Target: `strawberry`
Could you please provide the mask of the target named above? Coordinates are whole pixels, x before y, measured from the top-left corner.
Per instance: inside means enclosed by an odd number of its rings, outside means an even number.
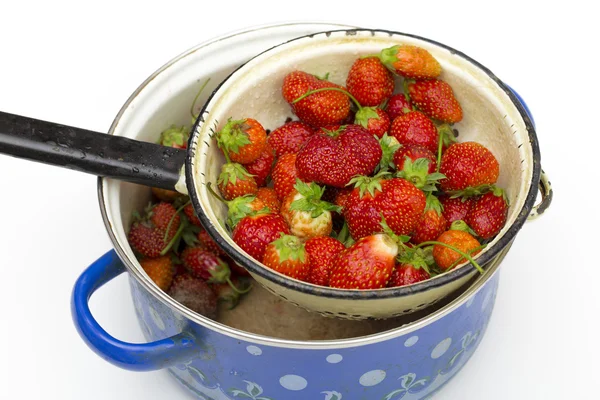
[[[168,251],[170,245],[179,231],[181,220],[176,210],[171,203],[162,202],[148,208],[143,218],[134,213],[134,222],[131,227],[128,236],[128,240],[132,248],[144,257],[151,258],[156,258],[162,255],[161,253]]]
[[[377,168],[376,167],[376,172],[382,171],[386,171],[395,168],[394,159],[396,153],[401,146],[397,139],[392,136],[388,136],[386,132],[379,140],[380,145],[382,150],[382,156],[379,164]]]
[[[341,208],[321,199],[326,188],[319,186],[313,182],[309,184],[303,182],[298,179],[293,191],[284,199],[281,208],[281,215],[288,224],[292,234],[302,239],[306,239],[318,236],[326,236],[330,234],[332,230],[332,211],[340,212]]]
[[[196,226],[202,226],[200,221],[196,214],[192,204],[187,204],[183,209],[184,213],[192,224]]]
[[[181,253],[181,259],[184,266],[191,274],[197,278],[202,279],[210,283],[227,283],[235,291],[241,294],[244,293],[235,286],[231,280],[231,271],[228,264],[215,254],[199,247],[188,247]]]
[[[442,156],[440,168],[440,172],[447,177],[440,181],[440,186],[443,191],[447,192],[460,191],[469,188],[475,188],[481,185],[489,185],[493,184],[497,181],[499,174],[499,164],[494,155],[484,146],[476,142],[464,142],[451,145]]]
[[[379,58],[386,67],[395,73],[406,78],[423,79],[435,78],[441,74],[441,66],[437,60],[432,56],[430,52],[420,47],[412,45],[397,45],[382,50],[379,55]]]
[[[180,222],[180,218],[175,208],[172,204],[165,202],[160,202],[152,207],[148,215],[151,223],[159,229],[165,232],[169,228],[174,233],[179,226]]]
[[[465,253],[470,256],[475,255],[480,251],[480,243],[470,233],[460,230],[455,230],[451,229],[441,234],[437,239],[438,244],[434,244],[433,249],[433,256],[435,261],[439,268],[445,271],[467,260],[464,257]],[[448,245],[459,250],[462,254],[446,246]]]
[[[189,274],[182,274],[175,277],[168,293],[172,298],[188,308],[200,314],[212,319],[216,319],[217,315],[217,296],[210,286],[202,280],[196,278]]]
[[[173,125],[161,133],[160,138],[158,143],[164,146],[182,149],[186,149],[190,131],[187,127],[183,126],[179,127],[175,125]]]
[[[426,198],[424,193],[407,180],[399,178],[385,179],[389,174],[388,172],[380,172],[374,177],[359,176],[350,181],[355,184],[355,188],[347,198],[343,212],[351,235],[355,240],[382,231],[381,220],[382,214],[393,232],[398,235],[405,235],[411,233],[424,211],[426,203]]]
[[[450,229],[452,222],[457,221],[464,220],[472,206],[473,202],[473,198],[457,197],[452,197],[445,195],[439,198],[443,209],[442,213],[447,222],[446,229]]]
[[[334,288],[349,289],[375,289],[382,288],[386,286],[395,264],[395,258],[398,253],[398,245],[391,237],[384,233],[378,233],[372,235],[366,236],[359,239],[352,245],[348,248],[343,250],[334,258],[333,265],[331,269],[330,286]]]
[[[409,157],[405,157],[402,165],[402,169],[399,169],[395,176],[401,178],[405,179],[414,184],[418,188],[426,192],[432,192],[437,190],[436,186],[439,182],[439,180],[445,178],[443,174],[435,172],[429,173],[431,169],[431,160],[428,158],[419,158],[413,162]]]
[[[427,173],[431,174],[431,173],[435,172],[437,165],[436,158],[435,154],[431,152],[428,148],[422,146],[414,145],[404,145],[395,152],[393,156],[393,161],[398,171],[404,170],[407,159],[413,162],[413,165],[418,159],[423,158],[429,161],[428,166]]]
[[[307,142],[297,155],[296,166],[298,173],[298,177],[307,182],[315,182],[341,188],[346,186],[354,175],[366,175],[371,174],[379,163],[382,155],[380,143],[362,127],[358,125],[348,125],[326,135],[316,135]]]
[[[291,233],[284,219],[279,214],[267,213],[258,213],[255,215],[251,215],[243,218],[236,226],[233,230],[232,237],[233,241],[258,262],[262,262],[267,245],[279,237],[281,233],[287,234]]]
[[[184,195],[178,192],[165,189],[152,187],[151,190],[154,195],[159,201],[172,202],[184,196]]]
[[[208,191],[216,198],[227,206],[227,224],[229,228],[233,229],[241,219],[255,212],[262,211],[268,211],[263,202],[254,195],[246,195],[237,197],[232,200],[226,200],[220,196],[213,190],[210,181],[207,185]]]
[[[255,194],[258,189],[256,182],[251,174],[239,163],[224,163],[221,168],[221,172],[217,181],[220,192],[225,200],[230,200],[249,194]]]
[[[406,263],[397,263],[392,272],[389,280],[386,287],[397,287],[409,285],[424,281],[430,278],[432,276],[425,269],[416,267],[414,265]]]
[[[418,107],[428,117],[448,123],[453,123],[460,122],[463,117],[461,105],[455,97],[454,93],[451,87],[447,82],[440,80],[426,80],[407,84],[407,89],[412,103]]]
[[[304,243],[298,237],[284,234],[279,238],[271,242],[266,248],[263,260],[263,264],[272,269],[280,273],[295,279],[301,280],[305,280],[308,275],[310,267],[309,257],[305,250]]]
[[[363,107],[355,115],[354,123],[363,126],[371,134],[381,138],[390,128],[390,119],[386,112],[379,108]]]
[[[252,175],[258,187],[265,186],[268,178],[271,172],[275,159],[275,155],[274,151],[267,141],[267,143],[263,151],[257,159],[250,163],[244,165],[248,173]]]
[[[228,162],[231,161],[235,163],[248,164],[259,158],[263,152],[267,141],[266,131],[258,121],[247,117],[246,119],[236,120],[229,119],[226,125],[221,130],[216,133],[217,143],[218,147],[224,151],[225,155],[229,157]]]
[[[422,146],[430,150],[433,154],[437,154],[438,150],[439,135],[436,127],[430,119],[424,113],[417,111],[411,111],[395,118],[390,127],[390,135],[396,138],[401,145],[417,145]]]
[[[139,262],[143,269],[153,282],[163,291],[168,291],[172,282],[175,270],[170,255],[167,255],[156,258],[142,258]]]
[[[395,119],[399,116],[405,114],[406,112],[413,111],[412,105],[405,95],[402,93],[392,95],[386,105],[385,109],[391,121]]]
[[[256,194],[257,199],[259,199],[263,202],[264,206],[268,208],[273,213],[279,213],[281,205],[277,195],[277,192],[272,188],[260,187]]]
[[[279,127],[271,132],[268,136],[268,142],[275,152],[277,158],[289,153],[297,153],[300,149],[314,134],[314,130],[308,125],[300,121],[291,121]]]
[[[329,125],[342,123],[348,116],[350,112],[350,104],[347,94],[334,91],[325,91],[311,94],[305,97],[303,96],[309,91],[326,88],[341,88],[340,86],[328,81],[302,71],[294,71],[285,76],[282,87],[282,93],[284,98],[291,106],[294,113],[298,116],[300,120],[314,127],[320,127]]]
[[[346,204],[348,198],[352,192],[353,188],[343,188],[338,191],[335,197],[334,204],[339,206],[343,208],[347,205]]]
[[[230,310],[236,307],[239,303],[241,297],[240,293],[233,290],[229,284],[225,283],[218,284],[213,284],[212,287],[217,296],[219,303],[225,303],[229,305],[228,308]],[[235,287],[239,288],[239,291],[244,292],[248,291],[251,287],[251,283],[244,279],[243,280],[236,277],[232,277],[231,281]]]
[[[362,106],[378,106],[391,96],[394,90],[394,81],[392,73],[384,66],[378,58],[374,57],[358,58],[353,64],[348,74],[346,81],[347,90],[355,97]]]
[[[225,254],[221,248],[204,229],[197,233],[197,238],[200,243],[202,247],[209,251],[210,251],[219,256],[224,256]]]
[[[483,239],[489,239],[497,235],[504,226],[506,222],[508,211],[508,205],[503,191],[495,186],[494,190],[484,194],[474,200],[472,206],[466,214],[465,221],[473,230],[477,235]]]
[[[310,263],[309,273],[306,279],[307,282],[317,285],[325,286],[329,286],[329,282],[334,259],[336,255],[345,249],[345,246],[337,239],[327,236],[309,238],[305,243],[305,250],[309,256],[309,265]]]
[[[423,242],[436,240],[447,228],[447,222],[442,213],[442,207],[440,201],[430,193],[427,196],[427,201],[425,211],[416,225],[414,230],[411,235],[411,242],[415,244],[419,244]]]
[[[272,173],[273,187],[276,192],[279,199],[282,200],[292,191],[298,177],[298,173],[296,166],[297,155],[292,153],[284,155],[277,160]]]

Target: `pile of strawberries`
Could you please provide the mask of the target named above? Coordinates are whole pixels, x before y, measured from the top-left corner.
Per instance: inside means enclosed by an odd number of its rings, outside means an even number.
[[[406,285],[425,280],[467,261],[482,269],[472,258],[505,226],[508,206],[503,190],[495,185],[499,175],[499,162],[487,148],[476,142],[456,142],[457,131],[451,126],[463,119],[463,111],[450,85],[440,78],[442,66],[427,50],[409,44],[384,49],[378,54],[357,59],[349,71],[344,87],[304,71],[292,71],[282,81],[282,94],[299,120],[291,120],[269,133],[253,118],[231,119],[213,135],[226,160],[217,182],[219,194],[209,185],[209,189],[228,206],[227,226],[234,241],[250,256],[267,267],[293,278],[318,285],[347,289],[373,289]]]

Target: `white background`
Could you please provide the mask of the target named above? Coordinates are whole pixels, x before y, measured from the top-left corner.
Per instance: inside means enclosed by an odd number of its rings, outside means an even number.
[[[441,41],[472,56],[521,93],[534,113],[544,166],[555,188],[554,204],[542,218],[525,226],[503,264],[496,306],[486,337],[468,365],[435,399],[455,400],[536,399],[591,399],[598,373],[600,304],[598,243],[597,150],[600,146],[597,118],[599,99],[596,13],[578,1],[535,6],[525,1],[479,2],[360,2],[307,1],[295,2],[213,2],[172,0],[159,5],[143,2],[39,2],[3,2],[0,11],[0,110],[105,132],[123,103],[145,78],[173,57],[204,40],[233,30],[273,22],[308,20],[336,22],[408,32]],[[0,269],[0,399],[192,399],[164,372],[134,373],[114,368],[90,351],[79,338],[71,322],[69,301],[72,285],[83,268],[112,247],[101,220],[96,193],[96,177],[0,155]],[[135,342],[144,341],[134,315],[124,275],[102,289],[92,300],[92,308],[100,323],[119,339]]]

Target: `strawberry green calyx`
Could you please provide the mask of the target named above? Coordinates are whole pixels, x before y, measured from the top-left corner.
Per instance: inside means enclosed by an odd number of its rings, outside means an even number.
[[[281,234],[281,237],[272,242],[279,255],[279,259],[280,263],[290,260],[295,261],[300,261],[304,263],[306,259],[306,255],[305,246],[303,242],[297,237],[292,235]]]
[[[240,220],[247,216],[254,215],[258,215],[257,212],[267,213],[270,211],[266,207],[260,210],[254,210],[250,205],[257,197],[253,195],[247,195],[238,197],[230,201],[225,200],[219,195],[215,191],[212,187],[211,182],[207,183],[207,188],[212,195],[228,207],[227,225],[232,229],[237,225]]]
[[[326,211],[334,211],[339,213],[343,210],[341,207],[328,202],[321,199],[325,191],[325,187],[322,187],[313,182],[308,184],[296,178],[296,183],[294,187],[302,197],[295,200],[290,204],[290,209],[294,211],[310,212],[312,218],[317,218]]]
[[[402,178],[407,180],[414,184],[418,188],[426,192],[431,192],[437,190],[435,185],[439,183],[439,180],[445,178],[445,175],[438,172],[428,173],[430,159],[424,158],[419,158],[413,162],[409,157],[405,157],[403,169],[397,172],[396,177]]]
[[[320,80],[324,81],[329,79],[329,77],[330,73],[328,72],[321,76],[314,74],[312,74],[314,77]]]
[[[390,70],[395,73],[396,70],[393,64],[398,61],[397,56],[398,51],[400,47],[399,44],[391,47],[383,49],[379,54],[378,57],[382,63]]]
[[[383,230],[383,233],[390,237],[398,246],[400,251],[404,251],[409,248],[405,243],[410,242],[410,236],[404,235],[398,235],[394,233],[387,223],[383,214],[380,212],[381,220],[380,224]]]
[[[442,214],[443,210],[443,206],[437,197],[430,192],[431,193],[427,193],[426,198],[426,204],[425,211],[430,210],[435,210],[438,215],[438,216]]]
[[[217,143],[218,147],[224,151],[238,153],[241,147],[248,144],[252,144],[246,131],[246,130],[250,128],[246,123],[246,119],[238,120],[233,120],[229,118],[227,123],[222,130],[216,133]]]
[[[438,149],[437,156],[437,167],[436,172],[439,172],[441,165],[441,161],[443,146],[449,147],[451,145],[456,142],[456,137],[455,139],[454,133],[451,128],[448,124],[443,124],[437,127],[439,139]]]
[[[432,275],[429,267],[433,266],[434,262],[432,252],[432,246],[425,248],[411,248],[407,246],[404,246],[404,251],[400,252],[396,260],[399,263],[412,265],[416,269],[422,269],[426,271],[429,275]]]
[[[485,194],[491,191],[497,196],[503,196],[506,201],[505,195],[502,189],[494,185],[490,184],[484,184],[474,187],[468,187],[462,190],[450,191],[446,193],[450,195],[450,198],[454,198],[461,197],[463,201],[468,198]]]
[[[250,291],[252,287],[250,286],[243,289],[238,289],[235,285],[231,280],[231,270],[228,264],[219,258],[217,264],[209,270],[210,277],[207,282],[215,284],[226,283],[230,286],[233,291],[239,295],[244,294]]]
[[[223,165],[221,169],[221,174],[219,175],[218,182],[219,185],[223,184],[225,185],[229,183],[235,185],[238,179],[242,180],[246,180],[254,176],[248,172],[245,167],[238,163],[232,163],[230,162]]]
[[[451,225],[450,230],[458,230],[466,232],[470,234],[475,237],[478,236],[466,222],[462,220],[455,220],[457,221],[453,221]]]
[[[395,167],[393,160],[394,153],[402,146],[394,136],[388,136],[386,132],[381,139],[377,138],[379,141],[382,151],[382,156],[379,164],[376,168],[376,171],[386,171],[390,169],[394,169]]]
[[[416,248],[419,248],[432,245],[439,245],[450,249],[457,253],[466,259],[482,274],[485,272],[481,266],[472,258],[472,256],[462,251],[454,246],[444,243],[436,241],[427,241],[419,244]]]
[[[376,111],[376,107],[360,107],[358,111],[356,112],[355,117],[354,123],[363,127],[367,128],[369,119],[374,119],[376,120],[381,119]]]
[[[337,128],[333,130],[330,130],[322,127],[321,130],[324,134],[330,137],[335,138],[341,134],[342,133],[343,133],[346,128],[346,125],[342,125]]]
[[[365,192],[368,192],[372,197],[375,196],[375,191],[382,191],[381,181],[391,174],[390,172],[386,171],[381,171],[372,177],[368,176],[356,176],[350,180],[347,186],[354,184],[354,187],[359,189],[359,194],[361,198],[364,196]]]
[[[175,125],[171,125],[169,128],[162,132],[161,132],[159,144],[169,147],[176,147],[181,148],[185,146],[189,138],[190,131],[188,127],[184,126],[179,127]]]

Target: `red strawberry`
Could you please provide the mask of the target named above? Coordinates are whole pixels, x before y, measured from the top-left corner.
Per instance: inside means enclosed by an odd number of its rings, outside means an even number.
[[[467,232],[460,230],[448,230],[438,237],[437,242],[452,246],[462,252],[472,256],[476,255],[481,250],[476,250],[481,246],[477,239]],[[433,256],[436,263],[441,270],[447,270],[467,260],[463,256],[452,249],[436,243],[433,247]]]
[[[256,197],[262,201],[265,207],[269,208],[272,213],[279,213],[281,205],[277,195],[277,192],[272,188],[260,187],[257,192]]]
[[[227,224],[232,230],[238,222],[243,218],[255,212],[262,211],[267,211],[264,203],[254,195],[248,195],[240,196],[228,201],[221,197],[213,190],[210,182],[209,181],[207,188],[211,194],[227,206]]]
[[[314,237],[305,241],[305,250],[309,256],[310,266],[310,271],[306,280],[307,282],[323,286],[329,286],[329,282],[334,259],[336,255],[345,249],[345,246],[337,239],[327,236],[323,236],[319,237]]]
[[[283,235],[269,244],[266,248],[263,260],[263,264],[276,271],[287,276],[300,280],[305,280],[308,275],[310,267],[309,257],[305,250],[304,244],[298,237],[290,235]]]
[[[290,227],[290,232],[294,235],[302,239],[306,239],[318,236],[326,236],[330,234],[332,230],[332,211],[340,212],[341,208],[321,199],[324,193],[325,188],[319,186],[313,182],[308,184],[298,180],[293,191],[284,199],[281,209],[281,214]]]
[[[348,248],[343,250],[335,257],[331,271],[330,286],[334,288],[351,289],[375,289],[382,288],[386,286],[395,264],[395,258],[398,253],[398,244],[387,234],[379,233],[372,235],[363,237]]]
[[[411,264],[402,263],[398,263],[393,270],[387,285],[389,287],[397,287],[409,285],[424,281],[430,278],[431,276],[426,270],[422,268],[418,268]]]
[[[426,207],[424,212],[411,235],[411,242],[415,244],[419,244],[423,242],[436,240],[447,228],[447,223],[442,213],[442,207],[438,199],[431,194],[428,194]]]
[[[151,223],[158,228],[166,232],[168,227],[174,233],[179,226],[180,218],[175,207],[170,203],[162,202],[153,206],[149,214],[150,220]]]
[[[436,184],[439,184],[439,180],[445,177],[443,174],[436,172],[429,172],[431,171],[435,171],[435,160],[432,164],[431,155],[424,153],[425,157],[418,158],[413,162],[411,157],[417,155],[419,151],[405,156],[403,161],[399,156],[397,160],[401,167],[398,171],[395,176],[401,178],[405,179],[414,184],[418,188],[426,192],[432,192],[437,190]],[[402,151],[404,149],[400,149],[398,152]],[[427,152],[429,151],[423,148]]]
[[[166,292],[171,285],[175,271],[170,255],[166,255],[158,258],[144,258],[139,261],[143,269],[153,282],[162,290]]]
[[[346,125],[342,131],[331,132],[327,135],[315,135],[300,151],[297,156],[296,163],[299,178],[306,182],[314,182],[342,188],[347,185],[354,175],[366,175],[371,174],[379,163],[382,155],[382,151],[378,141],[362,127],[358,125]]]
[[[274,151],[267,142],[263,151],[259,157],[254,161],[250,163],[245,165],[247,172],[252,175],[258,187],[266,186],[268,176],[270,175],[275,159]]]
[[[225,163],[221,168],[221,173],[217,181],[220,192],[225,200],[232,200],[238,197],[250,194],[255,194],[258,189],[256,182],[254,179],[240,163]]]
[[[400,93],[401,94],[396,94],[390,97],[385,108],[385,112],[386,111],[391,121],[395,119],[399,116],[405,114],[405,110],[411,111],[413,110],[412,105],[409,101],[404,94]]]
[[[202,247],[209,251],[210,251],[219,256],[224,256],[225,254],[221,248],[203,228],[197,235],[197,238],[201,244]]]
[[[346,82],[346,86],[348,90],[362,106],[370,107],[371,106],[378,106],[391,96],[394,90],[394,82],[393,75],[386,68],[377,57],[370,57],[368,58],[359,58],[353,64],[348,74]]]
[[[219,147],[228,155],[230,160],[235,163],[246,164],[253,162],[261,156],[267,142],[266,131],[259,122],[250,118],[239,120],[229,120],[222,130],[216,133],[217,143]]]
[[[174,238],[178,231],[180,226],[180,217],[176,212],[176,210],[171,203],[162,202],[148,209],[144,218],[137,216],[129,231],[128,240],[133,249],[143,256],[150,258],[155,258],[161,256],[161,252],[166,251],[169,245]]]
[[[475,142],[464,142],[451,145],[442,156],[440,170],[446,177],[440,181],[441,189],[446,192],[453,191],[460,191],[469,188],[475,188],[481,185],[493,184],[497,181],[499,174],[499,164],[495,157],[487,148],[480,144]]]
[[[425,79],[436,78],[441,72],[441,66],[437,60],[432,56],[430,52],[420,47],[412,45],[397,45],[392,47],[382,50],[379,56],[382,63],[397,74],[406,78]]]
[[[418,111],[412,111],[399,116],[392,122],[390,129],[390,135],[396,138],[401,145],[417,145],[425,147],[433,153],[437,155],[438,149],[439,135],[436,127],[430,119],[422,113]]]
[[[465,219],[468,212],[472,206],[473,198],[455,197],[455,198],[445,195],[439,197],[443,209],[442,213],[447,222],[446,229],[450,229],[451,225],[454,221],[459,221]]]
[[[497,235],[504,226],[506,222],[508,211],[508,206],[503,191],[496,187],[494,190],[483,195],[475,199],[472,206],[465,217],[465,221],[478,236],[484,239],[489,239]]]
[[[290,234],[289,229],[285,221],[281,215],[269,213],[267,214],[260,214],[244,217],[236,226],[233,231],[232,236],[233,241],[258,262],[262,262],[267,245],[274,240],[280,237],[281,233]]]
[[[343,188],[345,189],[340,189],[337,193],[335,197],[334,204],[335,204],[343,208],[347,205],[346,204],[348,198],[354,189],[350,188]]]
[[[398,235],[406,235],[412,232],[424,211],[426,203],[426,198],[424,193],[407,180],[399,178],[382,179],[390,173],[382,172],[371,178],[363,176],[355,178],[351,182],[356,184],[355,188],[346,200],[343,212],[351,235],[355,240],[382,231],[381,220],[382,215],[393,232]]]
[[[381,138],[390,128],[390,119],[386,112],[379,108],[363,107],[356,113],[354,123],[363,126],[371,134]]]
[[[407,158],[413,162],[413,163],[420,158],[424,158],[429,161],[428,166],[427,172],[430,174],[435,172],[437,165],[436,158],[435,154],[425,147],[416,145],[404,145],[395,152],[393,156],[393,161],[398,171],[403,170],[405,165],[406,159]]]
[[[295,114],[304,122],[315,127],[320,127],[335,124],[340,124],[348,117],[350,110],[350,103],[346,94],[340,92],[329,90],[312,94],[300,99],[303,95],[312,90],[327,88],[341,88],[340,86],[326,80],[320,79],[313,75],[300,71],[295,71],[288,74],[284,79],[282,89],[282,93],[284,98],[291,106]]]
[[[180,127],[173,125],[161,133],[159,143],[164,146],[183,149],[187,148],[187,144],[189,137],[190,132],[188,127],[182,126]]]
[[[185,206],[183,210],[185,214],[189,220],[192,224],[198,226],[202,226],[200,221],[196,214],[192,204],[189,204]]]
[[[300,149],[314,134],[314,130],[308,125],[299,121],[291,121],[279,127],[270,133],[268,137],[268,142],[275,151],[277,159],[278,158],[287,153],[297,153]]]
[[[435,119],[448,123],[452,123],[461,122],[463,115],[461,105],[455,97],[452,88],[447,82],[440,80],[425,80],[407,84],[408,92],[412,103],[416,105],[420,110],[429,117]]]
[[[198,278],[213,283],[224,283],[229,279],[231,272],[228,265],[215,254],[200,247],[186,247],[181,254],[181,260],[186,269],[193,275]]]
[[[172,298],[188,308],[200,314],[212,319],[216,319],[217,315],[217,297],[215,293],[207,283],[200,279],[195,278],[189,274],[183,274],[175,277],[168,293]]]
[[[298,172],[296,166],[297,155],[290,153],[283,156],[277,160],[272,173],[273,187],[277,194],[279,199],[282,200],[292,191],[298,177]]]

